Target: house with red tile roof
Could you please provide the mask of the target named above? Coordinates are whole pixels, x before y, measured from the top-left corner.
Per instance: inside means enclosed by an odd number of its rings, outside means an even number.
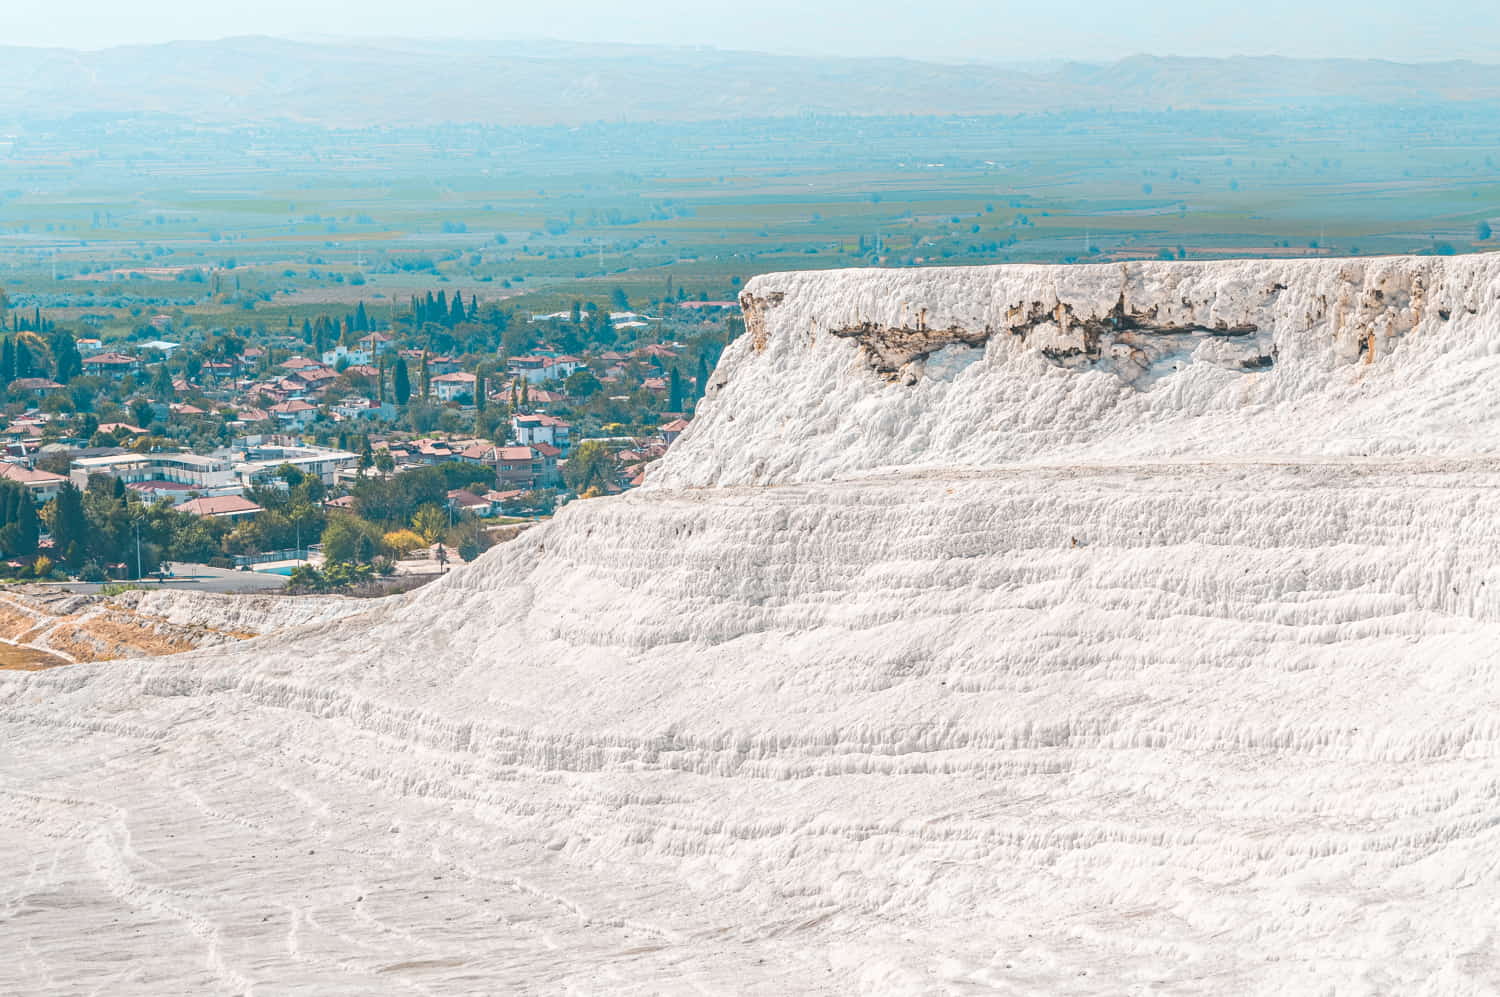
[[[466,396],[472,400],[476,387],[476,375],[465,372],[453,372],[431,378],[430,382],[434,395],[442,402],[453,401]]]
[[[118,436],[122,434],[134,436],[149,435],[149,431],[129,423],[115,422],[99,424],[98,431]]]
[[[0,463],[0,479],[11,481],[26,488],[38,505],[49,501],[56,496],[61,487],[68,481],[66,477],[49,472],[32,469],[19,464]]]
[[[180,503],[176,507],[179,511],[206,517],[232,519],[241,519],[250,518],[265,510],[253,502],[239,495],[223,495],[196,498]]]
[[[44,397],[65,387],[61,384],[48,378],[34,377],[13,380],[8,386],[9,392],[16,395],[29,394],[35,397]]]
[[[493,502],[487,498],[477,495],[470,491],[463,489],[458,489],[447,492],[447,501],[450,509],[456,513],[466,513],[479,517],[487,517],[493,515],[495,510]]]
[[[529,490],[536,488],[543,470],[541,457],[531,446],[505,446],[494,448],[494,465],[496,474],[497,486],[503,490],[507,488]]]
[[[294,399],[277,404],[271,407],[269,414],[280,424],[299,428],[304,427],[316,419],[318,408],[301,399]]]
[[[544,414],[517,414],[512,416],[512,434],[518,443],[529,446],[540,442],[556,447],[565,454],[569,452],[571,439],[571,424],[559,418]]]
[[[141,362],[138,358],[117,352],[106,352],[83,358],[81,364],[83,373],[110,379],[119,379],[129,374],[137,372],[141,369]]]

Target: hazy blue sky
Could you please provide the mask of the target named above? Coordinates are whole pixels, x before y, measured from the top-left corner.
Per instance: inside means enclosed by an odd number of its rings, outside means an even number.
[[[1023,61],[1063,58],[1102,59],[1138,53],[1197,55],[1264,54],[1371,57],[1413,61],[1453,58],[1500,61],[1500,4],[1492,0],[1150,0],[780,0],[562,0],[552,3],[469,0],[255,0],[231,4],[190,0],[2,0],[3,42],[97,48],[115,44],[246,34],[495,38],[542,37],[578,40],[710,45],[752,50]]]

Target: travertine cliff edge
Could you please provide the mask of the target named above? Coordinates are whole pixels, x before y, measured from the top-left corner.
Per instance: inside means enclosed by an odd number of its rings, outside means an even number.
[[[1017,461],[1115,461],[1125,458],[1467,456],[1500,453],[1500,411],[1489,401],[1500,336],[1500,256],[1307,261],[1263,261],[805,272],[757,277],[742,294],[750,333],[732,348],[712,381],[723,402],[709,405],[651,482],[669,486],[805,481],[916,467],[991,467]]]

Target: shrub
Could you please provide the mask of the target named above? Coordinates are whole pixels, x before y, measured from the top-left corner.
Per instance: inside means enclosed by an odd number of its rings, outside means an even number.
[[[413,551],[426,546],[424,538],[408,528],[384,533],[383,541],[386,547],[397,557],[405,557]]]

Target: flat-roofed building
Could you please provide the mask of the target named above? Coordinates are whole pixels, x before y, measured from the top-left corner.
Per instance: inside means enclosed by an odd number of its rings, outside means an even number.
[[[188,453],[129,453],[117,455],[74,459],[70,469],[70,477],[79,488],[87,487],[89,475],[102,474],[119,479],[128,484],[161,481],[189,486],[203,492],[236,487],[238,483],[231,461],[226,458]]]
[[[234,463],[236,475],[243,486],[285,486],[280,474],[283,465],[290,465],[305,475],[317,477],[326,485],[334,485],[339,471],[356,467],[359,455],[349,451],[327,448],[281,444],[263,444],[246,447],[242,458]]]

